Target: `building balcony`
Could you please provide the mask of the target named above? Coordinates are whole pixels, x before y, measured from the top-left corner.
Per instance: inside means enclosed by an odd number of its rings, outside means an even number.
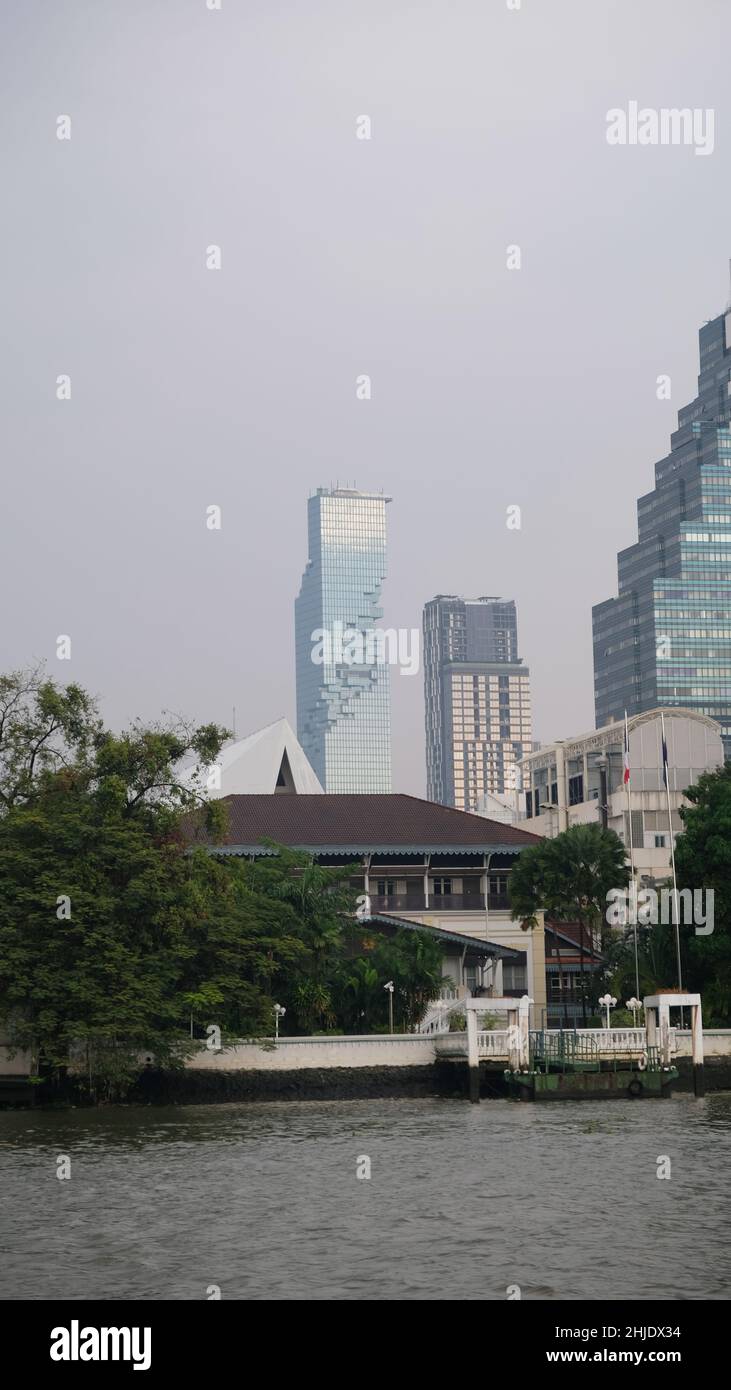
[[[485,911],[485,895],[476,893],[429,895],[428,906],[423,891],[404,894],[383,895],[371,894],[371,912],[378,913],[429,912],[433,913],[446,912]],[[488,911],[508,911],[510,906],[507,894],[488,894]]]

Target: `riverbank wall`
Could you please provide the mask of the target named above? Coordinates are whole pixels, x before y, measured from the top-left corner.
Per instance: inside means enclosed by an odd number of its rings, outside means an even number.
[[[292,1099],[326,1099],[419,1096],[461,1096],[467,1093],[468,1071],[466,1063],[437,1056],[434,1037],[415,1034],[397,1035],[374,1035],[247,1041],[216,1052],[203,1047],[182,1069],[159,1070],[150,1057],[126,1099],[133,1104],[193,1104]],[[69,1076],[62,1087],[31,1086],[16,1063],[15,1075],[0,1078],[0,1105],[20,1106],[54,1104],[89,1105],[89,1095]],[[731,1090],[731,1030],[705,1030],[705,1091]],[[480,1067],[480,1094],[486,1098],[506,1095],[504,1064],[483,1062]],[[677,1035],[679,1078],[672,1089],[681,1093],[694,1091],[689,1033]]]

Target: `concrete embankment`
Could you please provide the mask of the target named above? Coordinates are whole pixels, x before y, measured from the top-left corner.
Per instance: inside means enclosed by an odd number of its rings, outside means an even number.
[[[181,1070],[160,1070],[150,1060],[126,1099],[133,1104],[207,1104],[240,1101],[439,1096],[467,1096],[469,1074],[465,1058],[438,1057],[433,1037],[415,1034],[301,1038],[249,1041],[215,1052],[203,1047]],[[89,1104],[88,1094],[69,1075],[63,1087],[31,1086],[16,1061],[14,1075],[0,1076],[0,1105]],[[708,1030],[705,1034],[705,1091],[731,1090],[731,1030]],[[482,1061],[479,1069],[480,1095],[485,1098],[505,1096],[504,1060]],[[690,1040],[679,1034],[677,1064],[680,1076],[673,1089],[680,1093],[693,1091],[692,1061],[684,1054]]]
[[[428,1066],[336,1068],[315,1068],[267,1071],[211,1071],[192,1069],[176,1072],[149,1071],[143,1074],[129,1097],[130,1103],[175,1104],[210,1104],[241,1101],[322,1100],[399,1097],[461,1096],[463,1092],[462,1075],[468,1069],[442,1063],[433,1063]]]
[[[731,1056],[706,1056],[704,1063],[703,1073],[706,1093],[717,1091],[731,1091]],[[675,1063],[679,1072],[679,1077],[673,1086],[673,1092],[692,1093],[694,1089],[693,1076],[693,1066],[691,1058],[681,1056],[676,1059]]]

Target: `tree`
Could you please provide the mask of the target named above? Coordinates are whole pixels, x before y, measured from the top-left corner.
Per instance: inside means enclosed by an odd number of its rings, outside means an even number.
[[[358,1033],[375,1031],[377,1024],[381,1022],[383,989],[378,970],[371,960],[360,957],[349,962],[347,969],[343,972],[340,1006],[346,1030]]]
[[[124,821],[115,810],[104,809],[71,772],[57,773],[31,804],[15,807],[0,821],[0,1015],[16,1046],[30,1049],[40,1075],[62,1076],[71,1061],[82,1064],[93,1090],[98,1082],[113,1092],[138,1069],[137,1054],[150,1050],[162,1061],[172,1061],[180,1034],[175,986],[186,954],[186,928],[193,924],[184,856],[173,844],[156,845],[145,827],[134,821]]]
[[[180,832],[181,813],[204,800],[195,784],[181,783],[175,764],[186,755],[216,757],[225,731],[210,725],[188,730],[180,723],[147,729],[139,725],[117,738],[103,728],[90,697],[76,685],[62,689],[33,671],[0,678],[0,1018],[16,1046],[30,1048],[42,1072],[58,1075],[82,1057],[89,1084],[119,1088],[136,1068],[139,1051],[153,1051],[160,1061],[177,1057],[182,1033],[180,984],[186,964],[195,958],[200,903],[193,889],[196,869]]]
[[[406,1030],[415,1027],[422,1017],[429,1002],[439,997],[442,981],[443,946],[427,932],[416,929],[401,929],[394,936],[381,938],[370,957],[374,967],[378,971],[382,984],[391,979],[394,985],[394,1015]],[[384,1015],[388,1015],[388,999],[382,987]]]
[[[603,924],[607,894],[610,889],[624,887],[630,881],[623,843],[616,834],[595,824],[572,826],[557,836],[523,850],[509,877],[512,920],[522,920],[526,931],[535,926],[537,912],[543,907],[547,916],[556,921],[578,922],[582,997],[582,1022],[587,1023],[585,972],[586,933],[591,938]]]
[[[687,789],[684,794],[691,804],[680,811],[685,831],[677,840],[675,854],[678,887],[703,891],[707,905],[709,891],[713,892],[713,932],[706,934],[686,933],[681,944],[685,987],[702,995],[705,1020],[713,1026],[731,1026],[731,762],[727,762],[722,769],[701,775],[697,783]],[[655,928],[658,935],[674,936],[674,925]]]
[[[44,676],[42,667],[0,675],[0,814],[32,800],[46,774],[83,763],[103,731],[93,699],[75,683],[63,688]]]
[[[286,1009],[286,1030],[306,1033],[333,1026],[338,1016],[336,993],[341,985],[340,966],[352,938],[356,897],[348,882],[350,875],[358,870],[357,864],[328,868],[317,863],[312,855],[266,840],[269,853],[247,863],[244,869],[245,881],[251,891],[289,909],[296,924],[297,937],[302,947],[301,954],[281,982],[279,992]]]
[[[182,976],[182,986],[192,997],[203,994],[203,1006],[193,1003],[193,1014],[202,1023],[218,1023],[224,1035],[230,1038],[270,1033],[273,1018],[274,992],[287,991],[288,982],[307,958],[307,947],[296,912],[289,906],[251,889],[247,861],[216,858],[198,848],[188,860],[194,917],[188,936],[189,954]]]
[[[90,697],[78,687],[60,688],[36,674],[14,674],[0,682],[0,1025],[17,1048],[32,1050],[37,1075],[59,1081],[68,1072],[96,1098],[120,1098],[140,1071],[140,1054],[152,1054],[159,1065],[180,1066],[211,1024],[219,1026],[222,1041],[272,1032],[274,1000],[286,1006],[287,1030],[309,1032],[355,1020],[356,1027],[386,1027],[387,1001],[382,984],[393,978],[400,1018],[409,1027],[439,987],[441,950],[426,934],[402,932],[391,940],[365,941],[348,879],[356,866],[324,868],[311,857],[270,843],[269,853],[254,861],[215,856],[215,842],[225,820],[225,803],[206,800],[205,775],[227,732],[214,725],[191,726],[178,719],[115,734],[103,727]]]

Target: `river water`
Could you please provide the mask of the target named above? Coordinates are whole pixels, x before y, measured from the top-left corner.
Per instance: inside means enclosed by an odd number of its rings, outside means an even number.
[[[731,1093],[704,1099],[523,1104],[497,1100],[474,1106],[455,1100],[407,1099],[0,1113],[0,1298],[123,1298],[205,1300],[219,1289],[222,1299],[338,1299],[355,1300],[506,1299],[509,1286],[519,1285],[523,1299],[725,1299],[731,1297],[729,1174],[731,1170]],[[56,1177],[63,1154],[70,1160],[70,1179]],[[370,1159],[370,1178],[358,1179],[358,1159]]]

